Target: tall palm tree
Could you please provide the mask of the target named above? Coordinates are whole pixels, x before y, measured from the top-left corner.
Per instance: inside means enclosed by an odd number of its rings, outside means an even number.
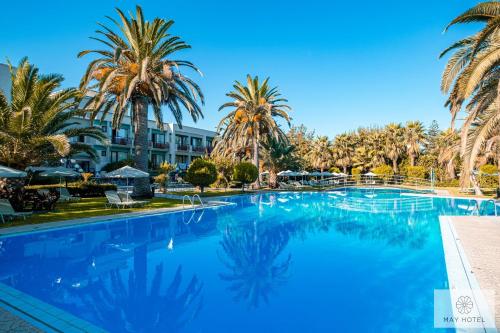
[[[460,152],[460,138],[458,132],[450,128],[448,130],[441,132],[437,139],[436,146],[438,157],[438,163],[445,168],[448,179],[454,179],[456,175],[456,169],[459,156]]]
[[[326,136],[320,136],[314,141],[310,151],[307,156],[313,168],[320,169],[321,173],[322,172],[330,167],[332,163],[333,157],[332,151],[331,149],[330,142]]]
[[[352,135],[345,133],[335,137],[332,150],[336,165],[342,168],[344,173],[347,173],[347,169],[352,163],[354,152],[354,147],[352,137]]]
[[[77,138],[82,136],[93,138],[101,142],[105,141],[106,137],[100,129],[94,127],[82,128],[75,128],[78,123],[71,121],[72,117],[85,115],[81,110],[77,109],[80,92],[74,88],[61,89],[63,77],[55,74],[47,75],[41,75],[36,67],[25,58],[19,62],[16,70],[9,64],[10,75],[12,83],[11,90],[11,102],[0,90],[0,163],[23,169],[30,165],[39,165],[45,162],[55,161],[71,154],[86,153],[92,158],[98,160],[97,154],[91,146],[83,143],[72,142],[71,138]]]
[[[273,138],[270,138],[269,142],[263,143],[263,158],[264,166],[269,169],[269,185],[272,189],[277,187],[277,173],[281,170],[294,169],[299,165],[294,155],[295,147],[291,145],[287,142],[282,142],[278,141]]]
[[[252,150],[253,164],[258,168],[260,167],[259,160],[259,148],[262,142],[269,138],[273,138],[278,141],[286,141],[286,136],[278,124],[276,118],[284,119],[289,126],[290,124],[290,118],[287,112],[292,109],[286,104],[287,100],[281,97],[277,87],[272,88],[268,85],[269,77],[260,82],[257,76],[253,78],[247,74],[247,86],[237,81],[233,86],[234,90],[225,95],[233,99],[233,101],[223,104],[218,111],[231,107],[231,111],[220,121],[217,132],[223,132],[214,150],[218,154],[227,154],[251,146]],[[259,178],[256,182],[256,187],[260,187]]]
[[[410,165],[415,166],[416,157],[420,154],[421,148],[426,138],[425,131],[423,124],[419,121],[408,121],[404,130],[404,139],[406,147],[406,151],[410,159]]]
[[[500,124],[500,103],[498,102],[500,86],[499,66],[500,60],[500,37],[498,33],[500,26],[500,2],[492,1],[478,4],[453,20],[447,27],[457,24],[476,22],[481,22],[485,24],[484,28],[474,35],[458,41],[442,52],[441,57],[450,53],[454,52],[449,59],[442,77],[442,91],[448,94],[448,105],[452,115],[452,126],[457,115],[462,109],[463,102],[469,101],[465,108],[467,112],[461,132],[460,154],[463,160],[463,165],[461,175],[461,186],[468,186],[473,179],[473,169],[478,152],[492,134],[493,130]],[[474,124],[478,119],[482,124],[482,129],[478,130]]]
[[[110,18],[119,33],[100,23],[102,30],[97,31],[98,37],[94,39],[103,44],[104,49],[86,50],[79,53],[79,57],[95,53],[98,57],[90,62],[81,81],[81,88],[98,90],[96,94],[89,100],[87,107],[93,110],[91,120],[100,115],[102,120],[109,112],[113,112],[113,127],[117,128],[129,111],[134,127],[135,166],[144,171],[148,169],[148,107],[151,106],[159,128],[163,129],[162,105],[166,105],[173,115],[177,123],[182,127],[182,114],[185,109],[195,121],[203,116],[199,103],[205,102],[200,88],[193,80],[181,73],[180,68],[189,68],[199,71],[191,62],[171,59],[176,52],[191,47],[178,37],[170,34],[169,30],[175,21],[156,18],[151,22],[145,20],[141,7],[137,6],[135,16],[127,18],[121,10],[117,9],[120,22]],[[134,194],[140,196],[147,196],[150,192],[148,179],[139,179],[134,184]]]
[[[404,136],[403,128],[400,124],[392,123],[385,127],[385,151],[386,155],[392,162],[392,166],[394,173],[398,173],[398,161],[404,151],[404,147],[403,134]]]

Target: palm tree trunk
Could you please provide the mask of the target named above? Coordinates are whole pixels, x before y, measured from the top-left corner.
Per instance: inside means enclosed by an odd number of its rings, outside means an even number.
[[[148,172],[148,102],[146,97],[137,97],[132,99],[132,104],[134,120],[134,138],[135,154],[134,159],[136,168],[143,171]],[[139,197],[151,197],[151,192],[149,178],[136,178],[134,181],[133,195]]]
[[[411,167],[415,166],[415,156],[412,152],[412,154],[409,154],[410,160],[410,166],[413,166]]]
[[[277,188],[277,174],[276,172],[272,167],[269,171],[269,186],[272,188]]]
[[[397,173],[397,159],[393,159],[392,162],[393,166],[393,170],[396,175]]]
[[[260,189],[260,181],[259,162],[259,141],[260,137],[259,135],[259,131],[258,127],[255,134],[253,137],[253,163],[257,168],[258,172],[258,176],[254,184],[254,187],[258,189],[259,187]]]
[[[347,166],[344,165],[343,168],[343,173],[346,174],[347,174]]]

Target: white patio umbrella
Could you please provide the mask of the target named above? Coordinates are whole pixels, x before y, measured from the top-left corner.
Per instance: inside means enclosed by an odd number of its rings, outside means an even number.
[[[23,171],[21,171],[4,166],[0,166],[0,178],[23,178],[27,176],[27,173]]]
[[[127,202],[129,199],[129,192],[128,194],[129,180],[131,177],[132,179],[139,178],[145,178],[149,177],[149,173],[139,170],[129,166],[125,166],[123,167],[113,171],[106,174],[107,179],[108,178],[127,179]]]
[[[378,176],[376,174],[372,172],[367,172],[369,173],[363,174],[366,176],[371,177]]]
[[[263,175],[268,175],[269,173],[269,171],[264,171],[259,174]]]
[[[64,167],[58,167],[43,166],[39,167],[30,167],[26,168],[27,171],[36,172],[40,172],[38,176],[45,177],[59,177],[60,183],[62,183],[62,178],[73,177],[79,177],[81,176],[79,172],[75,171],[75,170]]]
[[[337,174],[341,177],[345,177],[349,176],[346,174],[341,172],[342,173]]]
[[[333,174],[328,171],[324,171],[324,172],[320,174],[323,176],[332,176]]]
[[[44,169],[43,169],[41,173],[40,174],[41,177],[56,177],[58,176],[62,178],[63,177],[79,177],[80,173],[72,169],[67,168],[63,167],[48,167]]]

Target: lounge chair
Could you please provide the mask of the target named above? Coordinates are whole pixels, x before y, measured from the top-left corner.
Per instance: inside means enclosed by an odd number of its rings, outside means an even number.
[[[136,201],[131,199],[122,201],[116,191],[107,191],[106,190],[105,195],[108,201],[105,205],[107,207],[113,207],[122,208],[131,207],[142,206],[148,202],[146,201]]]
[[[301,188],[308,187],[302,184],[298,181],[293,181],[292,183],[291,181],[291,185],[296,188]]]
[[[5,217],[15,218],[16,217],[23,217],[23,219],[26,219],[26,216],[29,216],[33,213],[29,212],[18,212],[14,211],[10,202],[6,199],[0,199],[0,216],[3,224],[4,222],[5,224]]]
[[[59,192],[60,196],[59,197],[59,201],[64,202],[79,201],[81,197],[77,197],[70,194],[67,188],[61,187],[63,188],[59,188]]]
[[[278,182],[279,188],[282,189],[293,189],[294,187],[295,186],[282,182]]]

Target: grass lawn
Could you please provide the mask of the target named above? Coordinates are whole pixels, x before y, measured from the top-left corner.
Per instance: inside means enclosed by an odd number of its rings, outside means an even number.
[[[182,204],[179,200],[160,198],[154,198],[147,204],[143,207],[122,209],[110,208],[105,208],[106,198],[98,197],[100,198],[84,198],[77,202],[67,203],[58,203],[54,211],[47,212],[35,213],[31,216],[26,218],[26,220],[18,219],[8,221],[4,224],[0,224],[0,227],[6,227],[18,225],[60,221],[73,219],[84,218],[117,214],[134,212],[138,211],[174,207]]]

